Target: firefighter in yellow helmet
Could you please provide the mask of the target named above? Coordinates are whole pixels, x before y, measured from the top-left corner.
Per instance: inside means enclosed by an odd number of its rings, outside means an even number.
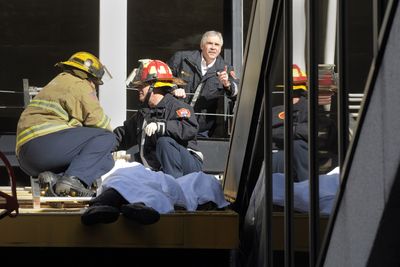
[[[115,165],[111,154],[116,142],[110,124],[110,119],[104,112],[98,100],[96,92],[97,86],[103,84],[103,78],[105,74],[109,74],[106,68],[97,57],[87,52],[76,52],[67,61],[63,61],[56,64],[62,71],[44,87],[34,98],[22,113],[17,126],[17,134],[16,153],[22,169],[30,176],[38,177],[42,188],[47,188],[46,195],[51,196],[92,196],[93,192],[90,188],[95,180],[107,172]]]

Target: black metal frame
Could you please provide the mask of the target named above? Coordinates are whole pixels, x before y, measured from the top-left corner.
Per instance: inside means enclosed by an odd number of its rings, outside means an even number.
[[[319,181],[318,136],[318,85],[318,66],[320,56],[319,51],[318,39],[319,35],[318,18],[319,0],[309,0],[307,3],[307,42],[308,82],[308,94],[309,100],[308,104],[309,138],[309,177],[310,187],[309,240],[309,258],[310,266],[315,266],[319,251],[319,231],[320,227],[319,196]]]
[[[398,7],[398,0],[392,0],[388,2],[379,37],[378,46],[378,51],[371,65],[369,76],[365,88],[365,94],[363,106],[359,115],[358,124],[362,125],[364,121],[374,87],[383,58],[386,46],[389,36],[395,13]],[[345,188],[347,184],[350,167],[354,157],[356,147],[360,137],[360,131],[356,130],[346,158],[343,163],[341,171],[341,182],[340,189],[338,193],[335,206],[330,218],[321,250],[318,260],[317,266],[323,266],[326,258],[328,247],[333,231],[333,227],[337,218],[340,205],[343,198]]]

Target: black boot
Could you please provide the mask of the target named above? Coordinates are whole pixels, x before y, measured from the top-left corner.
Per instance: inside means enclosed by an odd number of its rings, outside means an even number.
[[[122,205],[127,204],[128,204],[128,202],[118,191],[113,188],[107,188],[99,195],[89,201],[89,206],[96,205],[105,205],[112,206],[118,209],[120,209]]]
[[[102,223],[106,224],[114,222],[118,219],[120,212],[120,210],[112,206],[96,204],[87,208],[81,217],[81,223],[88,226],[100,223]]]
[[[89,201],[89,206],[81,216],[81,220],[82,224],[87,225],[92,225],[100,223],[108,224],[114,222],[118,219],[120,213],[120,209],[122,205],[128,203],[122,196],[119,192],[112,188],[108,188],[95,198],[94,198]]]
[[[127,218],[135,221],[141,224],[147,225],[156,223],[160,218],[160,214],[154,209],[150,207],[148,207],[143,203],[135,203],[131,204],[127,204],[122,206],[121,209],[122,214]]]
[[[60,196],[82,197],[91,197],[95,195],[95,192],[84,185],[82,181],[80,181],[78,177],[72,176],[64,176],[58,180],[55,184],[54,189],[55,193]]]
[[[58,196],[54,191],[54,186],[57,182],[59,180],[63,177],[62,176],[49,171],[47,171],[40,173],[38,176],[38,180],[40,188],[40,190],[42,193],[43,191],[45,196]]]

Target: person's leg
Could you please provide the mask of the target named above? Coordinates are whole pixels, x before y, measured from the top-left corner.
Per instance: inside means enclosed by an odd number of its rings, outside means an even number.
[[[50,171],[54,173],[64,173],[71,161],[71,155],[67,156],[65,148],[70,144],[64,140],[64,135],[62,132],[70,130],[66,130],[39,137],[32,140],[22,146],[19,153],[18,158],[20,166],[28,175],[36,177],[41,173],[46,171]]]
[[[308,179],[308,143],[303,140],[293,140],[293,161],[294,179],[296,182],[303,181]],[[284,173],[284,167],[285,169],[284,160],[284,150],[280,150],[273,153],[272,156],[272,173]]]
[[[272,153],[272,173],[284,173],[284,150],[279,150],[277,151]]]
[[[201,171],[202,166],[202,162],[188,151],[186,148],[179,144],[173,139],[170,137],[160,137],[157,142],[156,151],[157,157],[161,165],[162,171],[175,177],[175,178],[180,177],[189,173],[194,172]]]
[[[45,171],[79,177],[84,182],[89,185],[95,180],[108,171],[113,167],[114,163],[111,152],[115,145],[116,140],[113,133],[102,129],[83,127],[78,127],[65,130],[39,137],[30,141],[22,146],[18,157],[22,169],[29,175],[36,176]]]
[[[111,153],[115,145],[116,140],[113,133],[102,129],[85,127],[78,127],[61,131],[37,138],[29,142],[22,147],[19,156],[20,163],[22,167],[29,175],[38,176],[42,188],[49,187],[52,195],[56,194],[61,195],[86,196],[92,196],[93,192],[87,188],[98,178],[107,172],[115,165]],[[74,193],[69,194],[72,188]]]
[[[160,214],[156,210],[141,203],[130,203],[116,190],[112,188],[107,188],[98,196],[89,202],[89,206],[81,216],[81,222],[85,225],[92,225],[100,223],[106,223],[104,224],[115,222],[118,218],[121,211],[125,218],[132,220],[145,225],[156,223],[160,218]]]
[[[308,171],[308,143],[303,140],[294,140],[293,145],[294,156],[293,157],[293,164],[296,178],[295,179],[296,182],[307,180],[309,176]]]
[[[82,196],[90,196],[94,194],[91,191],[87,189],[89,187],[102,175],[111,170],[114,165],[114,161],[111,153],[115,145],[116,140],[113,133],[102,129],[82,127],[70,134],[69,133],[69,138],[75,137],[78,141],[75,142],[70,140],[71,143],[76,145],[75,147],[71,146],[71,150],[67,151],[67,155],[75,155],[72,159],[62,178],[57,181],[55,185],[55,193],[59,195]]]
[[[116,139],[113,133],[102,129],[94,128],[82,127],[75,130],[74,135],[70,135],[71,140],[68,141],[72,143],[71,151],[67,152],[67,154],[71,154],[71,161],[69,166],[65,172],[65,176],[76,176],[85,183],[90,186],[96,180],[113,168],[114,164],[114,160],[112,156],[112,152],[116,144]]]
[[[130,204],[126,204],[121,207],[121,211],[125,218],[136,221],[138,223],[146,225],[153,224],[160,220],[160,213],[154,209],[145,205],[144,203],[132,203]]]
[[[100,195],[93,199],[89,202],[89,206],[81,216],[81,220],[82,224],[87,225],[92,225],[100,223],[110,223],[114,222],[119,218],[120,210],[123,205],[129,203],[122,196],[119,192],[112,188],[106,188]]]

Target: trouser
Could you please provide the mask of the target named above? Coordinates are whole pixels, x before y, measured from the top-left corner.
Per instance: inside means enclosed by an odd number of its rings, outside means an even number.
[[[161,167],[161,171],[174,177],[177,178],[182,176],[193,172],[197,172],[202,170],[202,161],[195,155],[190,152],[183,146],[177,143],[173,138],[169,137],[160,137],[157,141],[156,150],[156,154],[157,158],[160,163]]]
[[[294,179],[296,182],[303,181],[308,179],[308,143],[303,140],[293,140],[293,163]],[[277,173],[284,173],[284,150],[280,150],[277,152],[272,153],[272,172]]]
[[[92,206],[98,206],[105,205],[112,206],[118,209],[120,209],[122,205],[130,203],[118,192],[118,191],[113,188],[108,188],[103,191],[102,191],[100,195],[96,196],[96,198],[90,200],[89,205]]]
[[[18,157],[21,169],[30,176],[38,176],[40,172],[49,171],[60,174],[77,177],[89,186],[102,175],[111,170],[114,165],[114,161],[111,154],[116,144],[116,140],[115,135],[111,132],[100,128],[78,127],[60,131],[33,139],[21,147]]]

